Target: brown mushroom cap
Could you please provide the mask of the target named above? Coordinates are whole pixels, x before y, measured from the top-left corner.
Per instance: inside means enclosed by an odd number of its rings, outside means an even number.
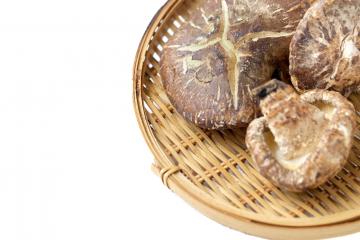
[[[338,91],[346,95],[359,90],[360,80],[360,0],[319,0],[309,9],[300,23],[290,45],[290,72],[294,86],[300,91],[318,88]]]
[[[352,139],[356,125],[356,119],[354,107],[349,101],[338,93],[319,89],[310,91],[300,96],[289,86],[280,85],[281,87],[272,88],[266,87],[272,91],[259,90],[257,94],[263,98],[260,104],[264,117],[256,119],[249,125],[246,137],[246,144],[261,173],[277,186],[288,191],[299,192],[321,185],[340,171],[348,158],[352,144]]]
[[[298,23],[313,0],[201,0],[196,3],[195,10],[165,46],[163,55],[160,62],[161,66],[160,72],[165,89],[171,101],[179,113],[202,128],[212,129],[231,128],[243,126],[251,121],[258,109],[251,94],[251,90],[269,80],[277,67],[283,62],[288,60],[290,40]]]

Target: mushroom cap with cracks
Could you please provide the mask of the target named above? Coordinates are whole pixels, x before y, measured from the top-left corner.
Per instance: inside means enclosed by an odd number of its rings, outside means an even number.
[[[338,173],[346,163],[352,144],[352,140],[356,125],[356,115],[353,105],[345,98],[336,92],[317,89],[308,92],[300,96],[289,86],[276,91],[272,90],[267,96],[263,96],[260,105],[264,116],[255,120],[249,125],[246,136],[246,144],[261,173],[275,185],[285,190],[299,192],[319,186]]]
[[[252,89],[269,80],[277,68],[286,69],[284,62],[288,62],[290,40],[301,18],[314,0],[201,0],[191,3],[191,12],[183,22],[179,21],[182,25],[165,45],[160,62],[160,73],[165,90],[176,110],[186,118],[204,129],[219,129],[240,127],[248,124],[254,117],[258,109],[251,94]]]
[[[309,9],[299,24],[290,46],[290,72],[294,86],[297,90],[302,91],[318,88],[338,91],[347,96],[354,92],[359,90],[360,84],[360,0],[319,0]]]

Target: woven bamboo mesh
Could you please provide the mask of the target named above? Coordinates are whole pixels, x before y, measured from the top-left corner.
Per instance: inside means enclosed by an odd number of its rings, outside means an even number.
[[[255,235],[267,237],[287,239],[288,233],[292,233],[292,239],[328,237],[359,231],[360,227],[360,133],[359,128],[355,135],[354,146],[348,164],[338,175],[319,188],[299,194],[281,191],[259,174],[245,146],[244,137],[245,129],[218,131],[205,131],[187,122],[174,110],[163,89],[159,72],[159,61],[162,55],[163,45],[176,34],[179,27],[185,22],[191,14],[195,1],[169,0],[156,15],[147,30],[138,51],[134,69],[134,100],[137,117],[145,138],[156,158],[153,168],[165,184],[204,214],[225,225]],[[351,96],[351,100],[360,111],[360,96]]]

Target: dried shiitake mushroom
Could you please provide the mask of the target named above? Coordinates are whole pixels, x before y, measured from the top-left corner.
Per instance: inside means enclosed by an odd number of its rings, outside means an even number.
[[[317,88],[339,91],[346,96],[360,89],[360,0],[319,0],[309,9],[300,23],[291,43],[290,50],[290,73],[292,77],[292,81],[297,90],[302,91]]]
[[[331,91],[316,89],[299,96],[292,87],[279,81],[274,80],[254,90],[259,99],[261,110],[264,116],[251,122],[248,128],[246,136],[246,144],[261,173],[278,187],[290,191],[298,192],[317,187],[339,172],[345,164],[350,152],[356,121],[355,111],[353,105],[339,93]]]
[[[271,79],[276,68],[284,68],[283,62],[288,60],[290,42],[298,23],[314,0],[200,0],[195,3],[194,11],[177,31],[175,35],[166,43],[160,63],[161,67],[160,72],[165,89],[171,101],[179,113],[202,128],[211,129],[233,128],[243,126],[250,122],[258,109],[252,95],[252,89]]]

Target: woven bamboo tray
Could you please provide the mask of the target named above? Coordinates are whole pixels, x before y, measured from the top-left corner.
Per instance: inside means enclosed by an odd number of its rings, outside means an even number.
[[[138,50],[134,67],[133,85],[135,110],[140,127],[147,142],[155,157],[153,168],[154,172],[160,176],[164,184],[203,214],[224,225],[249,234],[274,239],[314,239],[332,237],[356,232],[360,230],[360,130],[357,130],[352,153],[348,163],[341,173],[319,188],[302,194],[295,194],[282,191],[275,187],[257,172],[245,146],[244,139],[245,130],[205,131],[185,121],[173,108],[163,90],[159,73],[159,61],[162,55],[162,46],[175,34],[180,25],[184,23],[191,13],[194,1],[174,0],[169,0],[157,13],[146,31]],[[360,111],[360,96],[351,96],[351,100]]]

